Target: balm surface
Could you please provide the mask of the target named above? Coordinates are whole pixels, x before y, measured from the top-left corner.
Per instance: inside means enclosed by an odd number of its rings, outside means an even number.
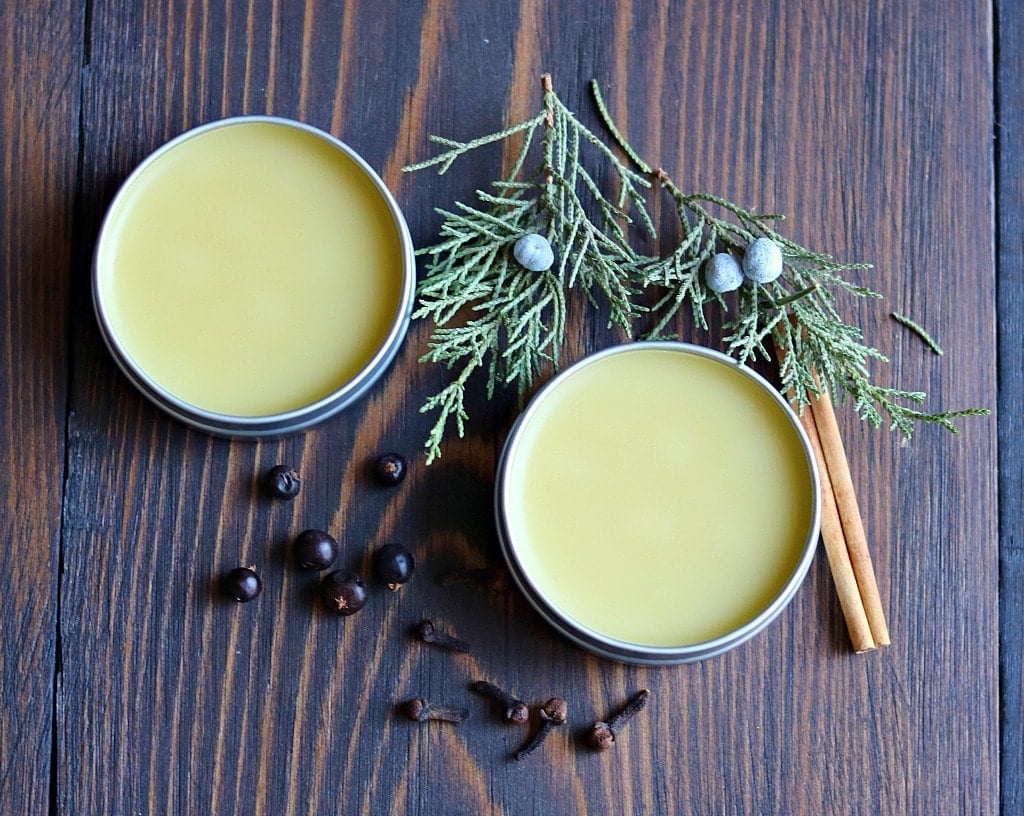
[[[543,392],[524,416],[505,469],[505,520],[509,545],[526,579],[548,604],[575,623],[610,639],[658,647],[679,647],[707,642],[742,627],[768,607],[795,573],[811,533],[815,508],[813,476],[801,437],[787,413],[762,386],[730,364],[695,353],[638,345],[622,352],[594,357]]]
[[[245,418],[278,414],[309,406],[347,384],[369,363],[385,341],[401,307],[403,276],[402,239],[387,201],[360,165],[333,143],[301,127],[259,120],[231,122],[198,132],[154,155],[129,181],[108,212],[96,257],[97,290],[110,332],[139,371],[172,397],[205,411]]]

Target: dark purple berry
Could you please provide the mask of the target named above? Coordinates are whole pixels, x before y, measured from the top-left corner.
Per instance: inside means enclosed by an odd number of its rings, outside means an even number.
[[[243,603],[250,601],[259,596],[262,590],[262,582],[254,567],[238,567],[230,571],[224,578],[224,590],[229,597],[236,602]]]
[[[338,545],[336,540],[329,534],[321,530],[311,529],[302,532],[297,536],[293,544],[293,554],[296,562],[302,569],[313,570],[325,569],[332,564],[338,553]]]
[[[343,616],[351,615],[363,608],[367,599],[367,591],[364,583],[356,574],[339,570],[328,574],[320,583],[320,593],[324,602],[331,611]]]
[[[409,581],[414,571],[414,559],[412,554],[399,544],[387,544],[377,549],[373,556],[374,571],[377,578],[388,585],[391,590],[396,590],[402,585]]]
[[[268,494],[276,498],[288,500],[295,498],[299,493],[301,482],[299,475],[296,471],[284,465],[275,465],[264,476],[264,486]]]
[[[407,468],[405,458],[399,453],[385,453],[377,458],[373,463],[372,470],[375,479],[384,486],[392,486],[397,485],[403,481],[406,475]]]

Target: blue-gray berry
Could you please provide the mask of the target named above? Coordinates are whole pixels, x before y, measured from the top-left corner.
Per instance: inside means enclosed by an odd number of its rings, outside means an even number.
[[[769,283],[777,279],[783,271],[783,260],[781,251],[776,243],[767,237],[759,237],[748,246],[743,261],[743,272],[751,280],[761,284]]]
[[[743,273],[739,264],[733,256],[727,253],[718,253],[709,260],[705,269],[705,280],[708,288],[717,293],[729,292],[739,288],[743,281]]]
[[[519,238],[513,247],[513,254],[517,262],[527,270],[535,272],[545,271],[551,267],[554,261],[554,253],[550,243],[544,236],[534,233],[528,233]]]

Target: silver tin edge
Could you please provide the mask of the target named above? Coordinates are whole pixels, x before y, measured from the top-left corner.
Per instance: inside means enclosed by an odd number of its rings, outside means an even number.
[[[814,556],[820,529],[821,487],[815,458],[802,424],[790,405],[776,389],[758,373],[721,352],[693,344],[671,341],[652,341],[617,345],[589,355],[558,374],[538,391],[513,425],[502,449],[498,465],[494,499],[499,544],[514,581],[538,614],[559,633],[576,645],[605,658],[625,663],[656,666],[695,662],[719,655],[751,639],[778,617],[802,585]],[[506,470],[519,441],[520,431],[546,394],[576,370],[606,356],[640,349],[659,348],[704,356],[729,365],[758,383],[785,412],[800,440],[811,476],[813,505],[810,525],[803,551],[791,576],[775,599],[756,616],[744,625],[714,640],[677,647],[660,647],[627,642],[608,637],[562,613],[533,586],[518,560],[505,519],[507,500]]]
[[[413,245],[406,221],[393,195],[373,168],[353,149],[332,135],[308,124],[280,117],[264,115],[228,117],[195,127],[168,141],[147,156],[122,183],[104,215],[93,255],[92,285],[93,307],[104,343],[122,372],[141,393],[165,412],[189,426],[211,434],[235,438],[260,438],[297,432],[325,420],[360,399],[389,367],[407,334],[415,297],[416,271]],[[398,308],[389,333],[376,353],[360,371],[340,388],[316,402],[291,411],[261,416],[235,416],[208,411],[180,400],[150,379],[118,340],[107,319],[99,289],[98,260],[110,213],[138,176],[162,156],[183,142],[202,133],[221,127],[252,122],[271,123],[298,129],[322,139],[341,151],[365,173],[383,198],[394,220],[402,246],[402,289]]]

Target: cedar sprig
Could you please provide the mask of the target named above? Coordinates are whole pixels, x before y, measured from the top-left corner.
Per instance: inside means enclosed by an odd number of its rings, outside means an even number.
[[[839,402],[851,401],[857,414],[876,427],[884,421],[909,440],[916,422],[936,423],[956,433],[955,418],[988,413],[984,408],[932,413],[918,409],[926,394],[875,385],[868,372],[871,361],[888,362],[882,353],[864,342],[860,330],[844,321],[837,306],[837,294],[878,299],[880,294],[846,279],[845,274],[870,268],[868,264],[844,263],[796,244],[772,228],[782,215],[759,214],[712,194],[683,192],[663,170],[651,167],[630,147],[613,122],[595,81],[591,86],[599,115],[627,161],[578,120],[553,92],[549,75],[543,77],[543,108],[535,117],[499,132],[465,142],[441,137],[430,137],[447,150],[404,171],[436,167],[443,175],[459,158],[481,147],[521,136],[522,144],[507,174],[485,191],[476,191],[477,206],[458,202],[452,210],[437,210],[443,218],[439,242],[416,253],[429,258],[418,288],[419,306],[413,317],[430,319],[435,325],[422,360],[442,364],[454,373],[448,385],[426,400],[420,411],[438,413],[426,443],[428,463],[438,456],[450,422],[462,437],[468,417],[465,406],[466,384],[480,370],[485,370],[488,399],[499,385],[514,385],[522,399],[547,364],[557,369],[565,334],[569,290],[579,289],[593,308],[607,310],[607,324],[632,337],[639,319],[650,314],[655,322],[643,339],[662,338],[685,307],[698,328],[707,328],[707,309],[713,304],[728,313],[730,301],[706,288],[701,272],[709,258],[719,250],[741,255],[752,240],[764,236],[778,244],[783,256],[784,274],[768,285],[746,282],[737,295],[735,314],[724,323],[726,351],[741,362],[771,357],[769,344],[785,350],[780,367],[781,384],[800,411],[824,388]],[[640,254],[630,244],[630,232],[637,227],[657,238],[646,200],[655,185],[668,193],[674,203],[683,236],[673,251],[663,257]],[[553,268],[541,273],[527,271],[512,259],[512,246],[527,232],[544,233],[557,254]],[[588,145],[612,172],[618,193],[614,200],[606,195],[582,157]],[[531,170],[525,168],[539,138],[541,158]],[[644,306],[649,291],[657,293],[652,306]]]
[[[916,335],[938,356],[942,356],[944,352],[938,342],[928,333],[926,329],[911,318],[904,315],[898,312],[892,312],[891,316],[895,321],[908,328]]]
[[[772,229],[771,222],[783,220],[782,215],[754,213],[720,197],[702,193],[684,194],[663,170],[653,168],[630,147],[611,118],[596,82],[590,83],[596,107],[611,136],[642,173],[655,178],[674,200],[684,238],[665,260],[653,260],[644,277],[644,285],[658,285],[666,291],[654,308],[662,314],[649,336],[660,337],[686,301],[690,302],[696,325],[706,327],[702,309],[711,295],[727,310],[726,299],[703,288],[699,274],[705,262],[720,248],[740,255],[755,238],[767,237],[778,245],[783,255],[784,274],[767,286],[748,281],[738,292],[736,316],[724,323],[726,352],[745,363],[759,357],[771,359],[768,343],[785,350],[780,371],[782,386],[798,410],[803,411],[824,387],[838,403],[850,400],[859,416],[878,428],[887,417],[890,428],[909,440],[917,422],[936,423],[956,434],[955,419],[991,413],[986,408],[931,412],[915,409],[925,401],[926,393],[881,386],[871,381],[868,367],[871,360],[887,363],[888,359],[875,348],[864,343],[860,329],[845,322],[835,305],[837,291],[860,297],[881,298],[880,294],[846,279],[844,273],[872,268],[870,264],[837,262],[832,256],[808,250]],[[726,211],[732,220],[715,216],[707,205]]]
[[[536,117],[496,134],[466,142],[433,138],[449,149],[435,157],[403,169],[410,171],[436,166],[442,174],[461,156],[480,147],[521,134],[524,141],[508,173],[488,191],[477,191],[478,207],[459,202],[453,210],[437,210],[443,218],[439,243],[416,252],[430,258],[418,289],[419,305],[412,317],[432,319],[434,327],[423,361],[440,363],[456,373],[450,383],[426,401],[420,410],[438,412],[426,443],[428,462],[437,457],[449,422],[462,437],[468,417],[465,406],[466,385],[477,370],[485,370],[488,399],[498,385],[514,385],[522,398],[547,363],[557,369],[565,332],[568,290],[581,289],[591,304],[608,308],[608,323],[628,334],[643,310],[636,296],[645,259],[630,247],[626,229],[634,214],[653,237],[654,228],[644,200],[652,182],[625,164],[559,100],[546,79],[543,109]],[[512,246],[526,232],[544,233],[557,253],[555,266],[543,273],[528,272],[512,259]],[[615,201],[606,197],[582,158],[584,145],[592,145],[617,173],[619,191]],[[539,133],[541,145],[540,164],[523,179],[524,164]],[[589,206],[597,209],[600,217],[592,221]]]

